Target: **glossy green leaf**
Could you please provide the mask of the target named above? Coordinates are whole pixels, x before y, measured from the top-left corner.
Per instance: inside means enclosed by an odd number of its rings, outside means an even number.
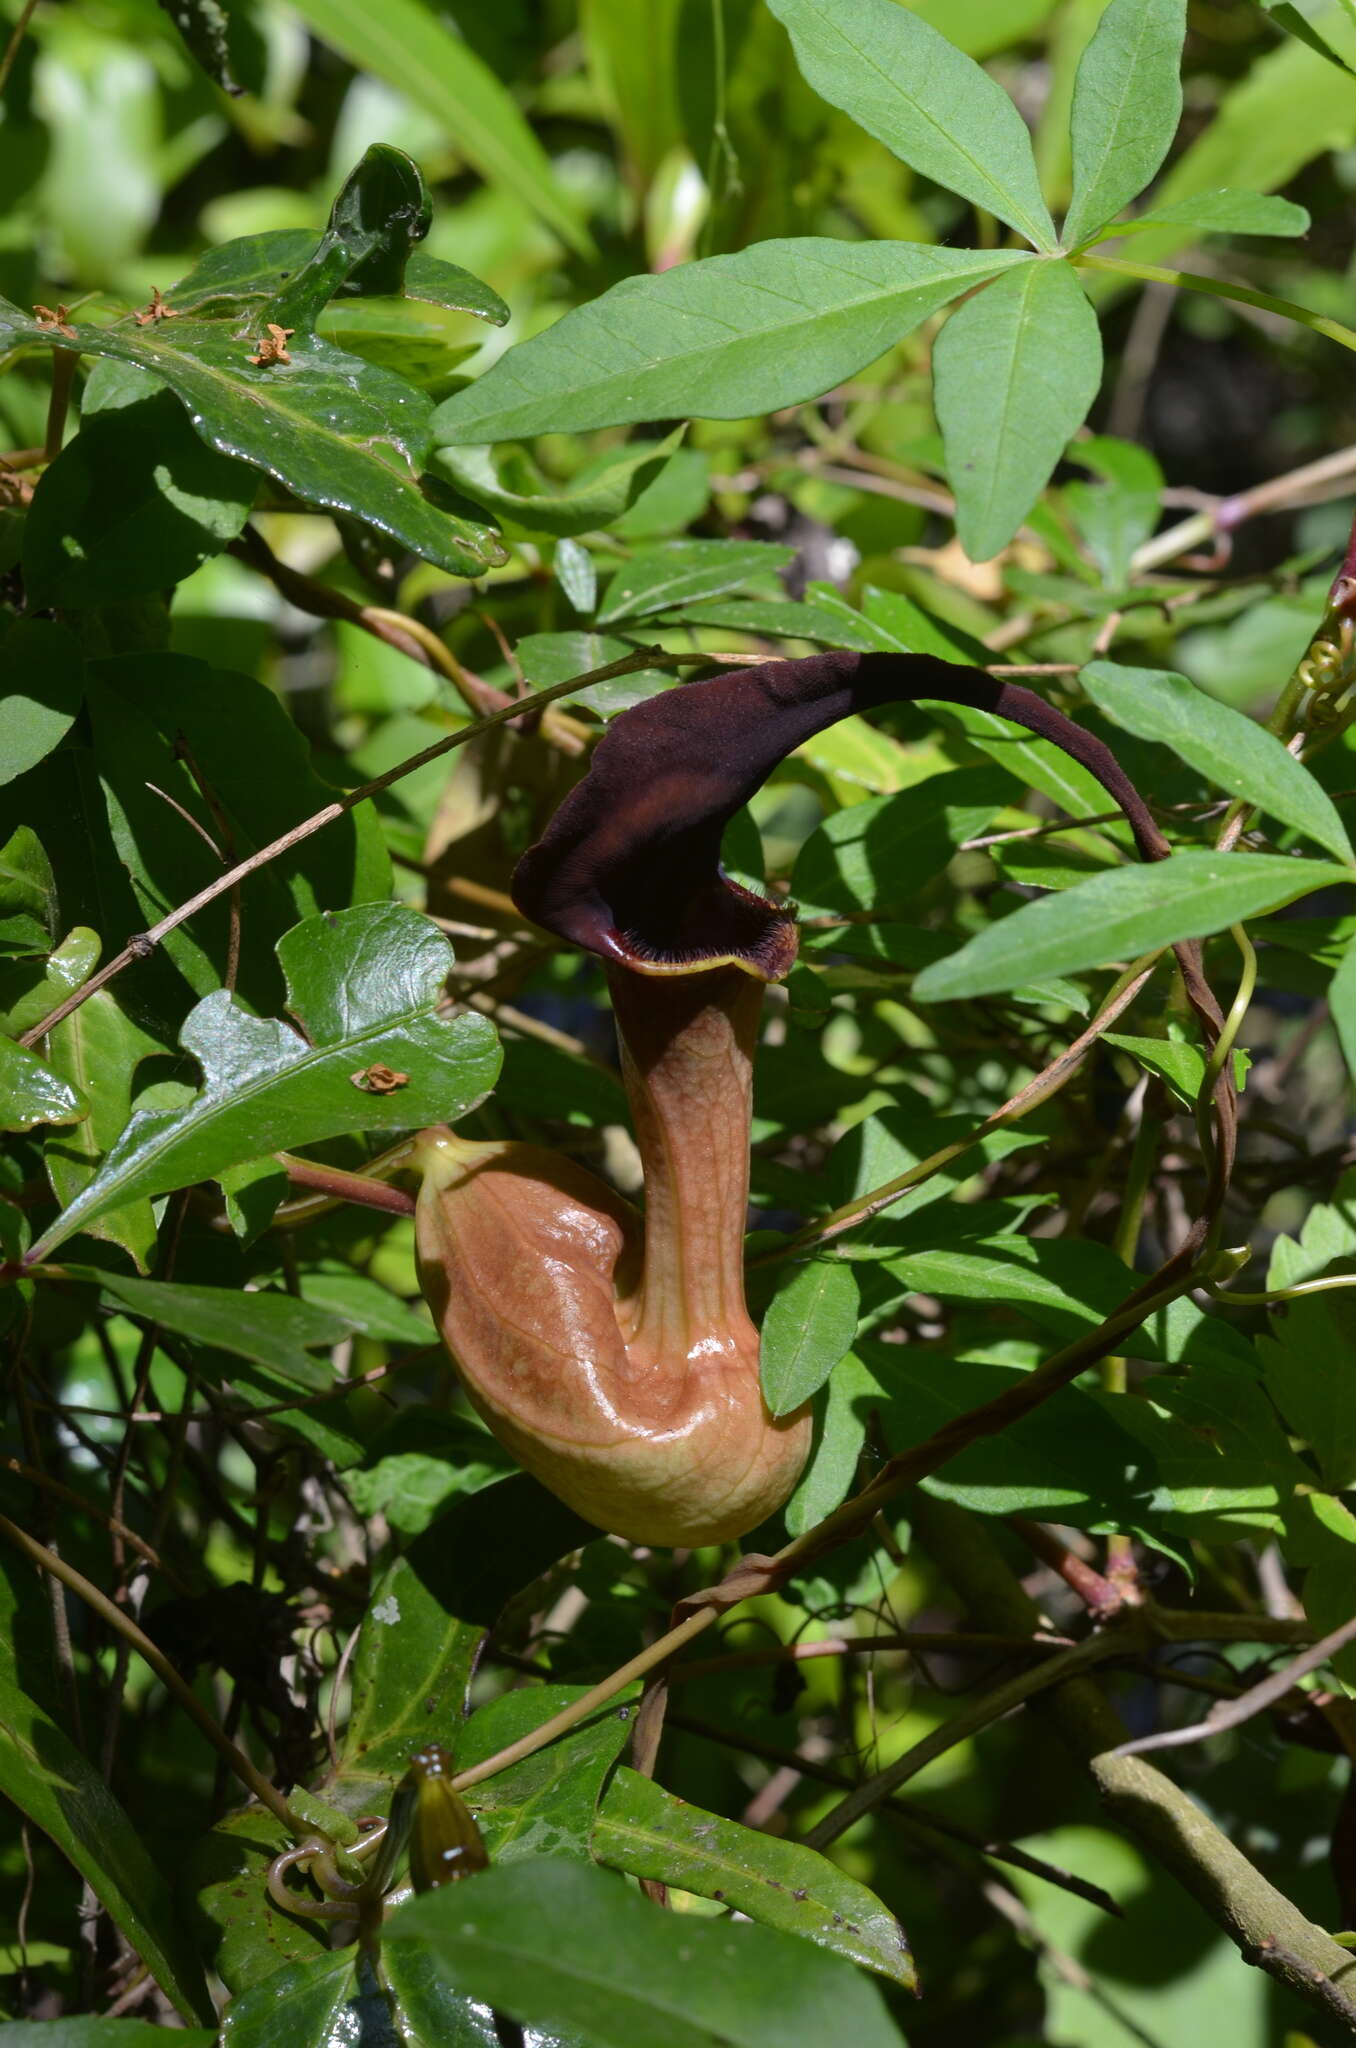
[[[583,617],[591,615],[597,604],[597,573],[594,558],[577,540],[566,537],[561,539],[554,552],[552,562],[554,576],[574,611]]]
[[[684,604],[690,600],[717,596],[758,580],[768,578],[794,561],[794,549],[769,543],[716,540],[689,540],[664,543],[642,552],[614,574],[603,593],[596,618],[601,628]]]
[[[180,1040],[203,1068],[204,1089],[185,1109],[137,1113],[114,1145],[97,1175],[43,1238],[44,1253],[98,1216],[129,1201],[209,1178],[227,1165],[345,1133],[404,1129],[464,1116],[492,1087],[500,1064],[495,1032],[485,1019],[472,1013],[447,1022],[436,1011],[452,958],[450,945],[429,921],[400,905],[364,905],[297,925],[279,944],[278,955],[289,986],[289,1006],[307,1036],[280,1020],[255,1018],[239,1008],[224,989],[202,999],[185,1023]],[[372,1093],[357,1083],[374,1062],[408,1075],[408,1081],[386,1094]]]
[[[629,278],[503,355],[474,385],[444,402],[433,417],[433,436],[440,445],[489,442],[679,416],[735,418],[764,413],[821,394],[871,362],[926,317],[985,277],[1026,260],[1015,252],[950,250],[899,242],[855,243],[819,238],[763,242],[736,254],[681,265],[659,274]]]
[[[48,1036],[47,1057],[51,1066],[90,1100],[90,1115],[71,1129],[49,1137],[44,1149],[44,1164],[57,1202],[67,1206],[89,1184],[129,1119],[137,1067],[164,1048],[121,1007],[110,989],[98,990]],[[143,1272],[155,1241],[156,1228],[149,1200],[142,1197],[93,1221],[89,1233],[124,1249]]]
[[[306,503],[353,517],[450,572],[473,576],[507,559],[491,528],[438,510],[420,491],[418,477],[430,446],[431,402],[405,380],[341,351],[315,334],[295,333],[287,344],[290,361],[255,362],[265,335],[263,319],[242,333],[239,321],[191,313],[142,328],[71,326],[69,333],[42,324],[0,299],[0,349],[26,343],[119,359],[153,372],[183,403],[196,430],[213,449],[265,471]]]
[[[272,1813],[257,1804],[226,1814],[194,1848],[191,1870],[203,1959],[231,1992],[241,1994],[290,1963],[309,1960],[328,1948],[326,1923],[284,1913],[273,1901],[266,1887],[267,1866],[277,1854],[293,1845],[293,1839]]]
[[[1146,1069],[1166,1080],[1184,1106],[1193,1107],[1200,1095],[1206,1072],[1206,1056],[1200,1045],[1175,1038],[1150,1038],[1137,1035],[1107,1032],[1103,1036],[1103,1043],[1117,1046],[1130,1053]],[[1249,1062],[1246,1054],[1237,1050],[1233,1056],[1236,1082],[1242,1087]]]
[[[1124,867],[1027,905],[984,929],[957,952],[925,969],[913,986],[918,1000],[928,1002],[995,993],[1037,980],[1130,959],[1185,938],[1201,937],[1347,878],[1349,871],[1334,864],[1250,854],[1199,851],[1179,852],[1164,862]]]
[[[594,1852],[600,1863],[713,1899],[757,1921],[803,1937],[914,1991],[918,1985],[904,1928],[872,1892],[816,1852],[694,1807],[630,1768],[621,1767],[610,1783],[593,1832]]]
[[[515,463],[503,458],[496,464],[491,446],[439,448],[434,453],[430,468],[495,515],[531,532],[569,536],[611,526],[657,475],[682,439],[681,427],[661,441],[630,444],[585,467],[564,492],[552,493],[520,450]]]
[[[768,0],[772,11],[791,33],[800,71],[822,97],[840,108],[916,170],[1004,220],[1041,250],[1055,247],[1055,230],[1041,193],[1027,128],[1011,99],[993,79],[926,22],[889,0]]]
[[[91,1108],[87,1095],[35,1053],[7,1037],[0,1037],[0,1129],[25,1132],[41,1124],[69,1125],[88,1117]]]
[[[0,1026],[13,1037],[25,1034],[87,979],[97,965],[101,951],[98,935],[86,927],[76,926],[43,962],[29,961],[0,964]]]
[[[374,1587],[353,1667],[351,1712],[341,1751],[340,1770],[344,1782],[393,1784],[404,1774],[413,1753],[434,1739],[460,1759],[467,1691],[484,1636],[506,1602],[566,1553],[597,1534],[536,1483],[520,1473],[459,1502],[389,1566]]]
[[[765,1401],[774,1417],[797,1411],[818,1390],[851,1347],[857,1329],[859,1302],[857,1281],[849,1265],[819,1259],[793,1269],[772,1299],[762,1326],[760,1372]]]
[[[177,1921],[170,1890],[151,1861],[127,1813],[106,1787],[104,1779],[43,1709],[17,1685],[8,1647],[0,1642],[0,1791],[37,1827],[48,1835],[86,1881],[168,1996],[185,2016],[211,2022],[214,2010],[193,1947]]]
[[[538,689],[602,667],[635,652],[638,642],[583,629],[573,631],[528,635],[518,643],[515,652],[529,685]],[[674,671],[644,668],[603,682],[583,686],[563,702],[584,705],[606,719],[675,683]]]
[[[467,43],[417,0],[302,0],[297,11],[318,36],[363,71],[373,73],[430,113],[455,140],[457,149],[481,174],[511,193],[582,255],[593,246],[576,206],[557,181],[551,163],[505,86]]]
[[[1163,161],[1175,135],[1181,112],[1180,64],[1186,24],[1186,0],[1111,0],[1083,55],[1076,78],[1071,109],[1073,196],[1062,230],[1063,246],[1074,247],[1112,218],[1147,185]]]
[[[44,758],[63,739],[79,710],[84,691],[84,666],[78,642],[63,626],[39,619],[13,620],[0,642],[0,663],[4,677],[4,717],[0,735],[0,784],[10,782]]]
[[[1140,738],[1164,743],[1230,797],[1245,797],[1267,813],[1312,838],[1341,861],[1356,862],[1349,837],[1332,800],[1318,782],[1273,733],[1175,673],[1127,667],[1101,660],[1087,664],[1079,679],[1088,696],[1113,722]]]
[[[793,1538],[804,1534],[833,1512],[853,1489],[865,1437],[869,1403],[878,1394],[876,1379],[853,1351],[840,1360],[815,1404],[815,1428],[812,1450],[803,1474],[782,1512],[788,1532]]]
[[[55,935],[58,906],[51,863],[36,833],[28,825],[18,825],[0,849],[0,916],[28,915],[41,924],[50,936]]]
[[[355,1951],[351,1947],[289,1964],[237,1995],[224,2014],[220,2038],[221,2048],[329,2048],[329,2044],[359,2039]]]
[[[988,561],[1007,545],[1035,501],[1098,393],[1103,355],[1097,319],[1074,270],[1063,260],[1031,261],[965,302],[947,321],[934,351],[935,405],[946,443],[948,474],[957,502],[957,532],[972,561]]]
[[[387,143],[371,145],[336,195],[326,228],[312,254],[292,271],[265,307],[265,318],[293,330],[313,330],[323,306],[338,293],[384,295],[402,291],[406,265],[414,245],[426,236],[432,219],[432,202],[418,165],[407,154]]]
[[[85,607],[166,589],[192,573],[239,533],[253,504],[259,478],[253,468],[216,452],[195,432],[181,404],[155,377],[128,364],[98,364],[85,389],[80,431],[43,474],[26,520],[22,561],[28,597],[35,607]]]
[[[590,2048],[786,2048],[787,2040],[851,2040],[855,2048],[900,2048],[901,2039],[874,1987],[842,1960],[765,1927],[698,1920],[661,1912],[607,1873],[560,1859],[541,1858],[490,1870],[465,1885],[448,1887],[402,1906],[386,1925],[385,1942],[423,1941],[449,1983],[524,2022],[576,2030]]]
[[[1307,234],[1312,220],[1306,209],[1282,197],[1232,189],[1216,190],[1155,206],[1131,220],[1116,223],[1112,231],[1116,236],[1157,227],[1180,226],[1207,233],[1295,237]]]
[[[549,1745],[468,1790],[466,1794],[494,1863],[544,1856],[570,1856],[589,1862],[591,1836],[605,1780],[631,1735],[637,1694],[633,1688]],[[480,1763],[530,1732],[585,1694],[584,1686],[547,1685],[508,1693],[478,1709],[466,1723],[455,1753],[458,1770]]]

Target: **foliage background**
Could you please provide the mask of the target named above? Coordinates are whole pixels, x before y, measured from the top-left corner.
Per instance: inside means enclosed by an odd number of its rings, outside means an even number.
[[[1313,483],[1288,474],[1356,440],[1345,351],[1267,309],[1102,275],[1093,285],[1108,360],[1091,427],[1153,459],[1077,444],[1011,550],[977,567],[957,545],[932,397],[932,320],[820,402],[691,427],[642,494],[579,525],[518,501],[588,489],[627,432],[547,432],[497,472],[508,560],[473,583],[264,490],[251,529],[305,586],[233,546],[254,487],[182,473],[176,505],[100,501],[79,562],[62,550],[81,503],[0,498],[7,663],[24,678],[80,657],[105,664],[63,747],[1,790],[0,840],[28,824],[51,860],[57,921],[45,943],[11,930],[0,1000],[15,1035],[92,967],[91,930],[105,955],[218,871],[218,857],[144,791],[160,780],[241,853],[468,722],[453,665],[499,690],[564,680],[643,642],[675,651],[983,643],[1104,733],[1164,813],[1216,794],[1198,766],[1124,730],[1069,678],[1092,655],[1183,674],[1223,705],[1264,716],[1312,639],[1350,522],[1352,461]],[[81,318],[144,304],[225,240],[277,229],[320,230],[345,177],[372,143],[409,151],[436,199],[426,253],[466,268],[505,300],[507,325],[428,305],[347,346],[402,367],[434,399],[623,278],[786,235],[995,247],[1006,231],[900,161],[804,83],[781,25],[755,1],[605,0],[501,0],[493,9],[318,0],[231,10],[235,97],[210,82],[154,0],[43,1],[19,44],[0,108],[0,293],[22,308],[97,295]],[[88,1277],[12,1296],[5,1512],[120,1598],[267,1771],[312,1783],[355,1703],[337,1660],[404,1553],[510,1555],[500,1591],[516,1595],[473,1695],[512,1735],[545,1712],[539,1686],[585,1685],[623,1661],[728,1559],[634,1555],[493,1492],[506,1461],[460,1407],[416,1296],[409,1224],[342,1210],[295,1234],[256,1228],[283,1190],[257,1174],[228,1192],[248,1223],[232,1237],[213,1193],[171,1197],[157,1252],[144,1194],[61,1254]],[[994,774],[954,726],[904,710],[828,734],[772,778],[730,853],[828,919],[883,900],[901,914],[885,926],[826,926],[769,1015],[754,1129],[757,1221],[780,1230],[887,1180],[992,1109],[1082,1026],[1091,984],[1068,981],[959,1006],[913,1005],[912,974],[971,930],[1122,858],[1114,831],[955,845],[1052,817],[1050,781]],[[857,1824],[832,1852],[907,1928],[926,1996],[886,1995],[910,2041],[1184,2044],[1211,2025],[1243,2045],[1343,2030],[1265,1978],[1099,1810],[1089,1783],[1035,1712],[957,1742],[892,1811]],[[1171,1375],[1142,1447],[1094,1380],[929,1486],[979,1519],[1058,1631],[1081,1623],[1083,1605],[1005,1518],[1038,1516],[1095,1562],[1124,1530],[1158,1599],[1329,1629],[1351,1614],[1349,1407],[1311,1367],[1351,1361],[1348,1295],[1277,1314],[1217,1311],[1138,1356]],[[792,1533],[935,1420],[929,1400],[967,1406],[1116,1302],[1118,1261],[1151,1271],[1200,1195],[1200,1152],[1161,1046],[1183,1028],[1164,978],[1070,1089],[982,1157],[857,1235],[864,1343],[833,1386],[870,1424],[843,1428]],[[459,956],[454,992],[503,1032],[504,1074],[470,1129],[554,1142],[635,1183],[600,976],[524,934],[502,900],[509,869],[574,772],[573,757],[542,736],[487,741],[405,778],[242,895],[238,991],[264,1017],[282,1008],[275,941],[307,914],[394,899],[442,920]],[[131,1914],[95,1908],[39,1822],[0,1846],[6,2011],[171,2013],[122,1944],[196,1868],[208,1908],[175,1935],[239,1993],[314,1944],[222,1906],[222,1838],[201,1840],[236,1792],[172,1701],[74,1601],[53,1664],[47,1594],[7,1556],[20,1676],[115,1794],[150,1860],[123,1873]],[[1245,0],[1190,6],[1183,110],[1163,189],[1283,191],[1313,223],[1300,241],[1141,235],[1124,251],[1344,317],[1350,305],[1356,78]],[[815,1770],[870,1776],[1011,1672],[1001,1658],[894,1651],[727,1665],[677,1691],[660,1781],[696,1806],[787,1841],[806,1835],[841,1796]],[[1350,886],[1339,881],[1261,926],[1242,1157],[1225,1241],[1252,1244],[1251,1288],[1350,1269],[1350,1005],[1329,984],[1352,932]],[[1165,1760],[1167,1769],[1319,1927],[1351,1924],[1346,1690],[1329,1672],[1322,1697]],[[966,1626],[935,1505],[906,1502],[895,1521],[727,1623],[722,1650]],[[98,1083],[100,1151],[135,1104],[174,1111],[197,1083],[176,1036],[191,1003],[228,979],[232,911],[221,903],[84,1010],[63,1071]],[[1055,213],[1070,195],[1067,108],[1098,0],[920,0],[915,10],[988,68],[1024,114]],[[820,827],[945,769],[979,777],[975,800],[903,897],[894,847],[846,864]],[[1202,1691],[1259,1676],[1256,1644],[1138,1657],[1109,1684],[1133,1733],[1196,1716]],[[43,1228],[89,1173],[75,1126],[13,1142],[3,1185],[8,1223]],[[138,1265],[160,1281],[309,1304],[316,1319],[250,1341],[136,1291]],[[130,477],[170,415],[142,416],[119,448],[117,383],[102,364],[84,388],[81,440],[101,421],[104,472]],[[43,444],[51,373],[32,352],[0,381],[0,438],[13,451]],[[1115,1896],[1125,1917],[977,1853],[990,1840],[1019,1843]],[[375,601],[417,619],[454,657],[439,673],[352,616]],[[582,1855],[614,1747],[601,1738],[573,1769],[590,1794],[571,1822]],[[352,1985],[332,1973],[287,2037],[318,2039]],[[1355,779],[1345,735],[1314,764],[1340,811]],[[1301,9],[1355,63],[1356,25],[1343,5]],[[258,680],[259,692],[157,667],[168,651]],[[49,922],[21,863],[5,911]],[[428,1625],[475,1633],[459,1582]],[[584,721],[620,707],[645,678],[585,695]],[[361,1166],[378,1137],[322,1143],[333,1164]],[[1199,513],[1194,540],[1155,555],[1152,537]],[[349,617],[315,616],[315,585],[348,601]],[[153,1547],[156,1569],[108,1526],[110,1513]],[[1222,988],[1237,976],[1227,937],[1211,951]],[[275,2038],[246,2008],[233,2023],[242,2040]],[[212,539],[190,499],[228,506]],[[326,1387],[370,1373],[372,1388],[325,1401]]]

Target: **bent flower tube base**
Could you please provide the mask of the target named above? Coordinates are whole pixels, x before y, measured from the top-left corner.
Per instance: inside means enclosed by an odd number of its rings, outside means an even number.
[[[464,1141],[443,1128],[422,1134],[416,1158],[424,1171],[415,1221],[421,1284],[471,1400],[495,1435],[527,1469],[587,1520],[636,1541],[692,1546],[742,1535],[782,1504],[798,1477],[809,1449],[809,1412],[774,1420],[761,1399],[758,1337],[745,1308],[742,1259],[748,1189],[752,1062],[764,985],[736,967],[654,979],[617,967],[610,974],[628,1092],[645,1170],[645,1219],[591,1174],[550,1150],[520,1143]]]
[[[723,828],[788,753],[838,719],[891,702],[929,700],[975,707],[1036,733],[1085,766],[1123,809],[1142,859],[1165,859],[1171,849],[1143,800],[1105,745],[1026,688],[931,656],[836,652],[748,667],[660,692],[613,720],[588,768],[514,872],[512,897],[526,918],[606,962],[645,1177],[645,1220],[585,1170],[544,1149],[516,1143],[473,1143],[436,1129],[418,1142],[423,1179],[416,1220],[421,1282],[470,1397],[498,1439],[548,1487],[591,1522],[640,1542],[689,1546],[741,1535],[788,1497],[810,1448],[808,1413],[773,1419],[760,1396],[759,1341],[746,1313],[742,1275],[753,1057],[763,985],[786,975],[797,954],[791,911],[729,881],[718,861]],[[1212,1046],[1223,1022],[1194,941],[1174,946],[1185,994]],[[1236,1106],[1226,1062],[1216,1084],[1220,1170],[1228,1179]]]

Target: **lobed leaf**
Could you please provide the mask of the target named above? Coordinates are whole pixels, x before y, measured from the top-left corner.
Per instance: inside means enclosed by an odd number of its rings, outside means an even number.
[[[453,954],[447,940],[420,914],[398,905],[365,905],[305,921],[280,940],[277,953],[289,987],[289,1008],[306,1034],[279,1020],[255,1018],[237,1006],[223,988],[205,997],[187,1017],[180,1042],[199,1061],[205,1079],[201,1092],[183,1109],[138,1112],[111,1149],[99,1172],[40,1241],[42,1255],[96,1218],[134,1199],[193,1184],[237,1162],[342,1134],[403,1129],[463,1116],[489,1093],[499,1069],[498,1043],[489,1021],[472,1013],[447,1022],[437,1010]],[[374,1063],[408,1077],[387,1094],[358,1085]]]

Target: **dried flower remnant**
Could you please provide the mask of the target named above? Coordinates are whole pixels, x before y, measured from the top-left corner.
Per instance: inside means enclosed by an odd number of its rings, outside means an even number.
[[[39,326],[57,331],[68,338],[76,339],[76,330],[69,322],[69,308],[64,304],[59,304],[55,311],[45,305],[37,304],[32,308],[35,318]]]
[[[248,359],[256,365],[263,366],[274,364],[289,365],[292,359],[286,344],[296,330],[270,322],[265,336],[259,340],[257,352]]]
[[[375,1062],[365,1069],[355,1071],[349,1078],[353,1086],[367,1093],[384,1096],[389,1095],[408,1085],[410,1078],[409,1073],[393,1069],[385,1063]]]
[[[147,306],[134,312],[133,317],[136,324],[140,327],[158,324],[166,320],[179,317],[178,311],[169,305],[158,288],[152,288],[151,298]]]

